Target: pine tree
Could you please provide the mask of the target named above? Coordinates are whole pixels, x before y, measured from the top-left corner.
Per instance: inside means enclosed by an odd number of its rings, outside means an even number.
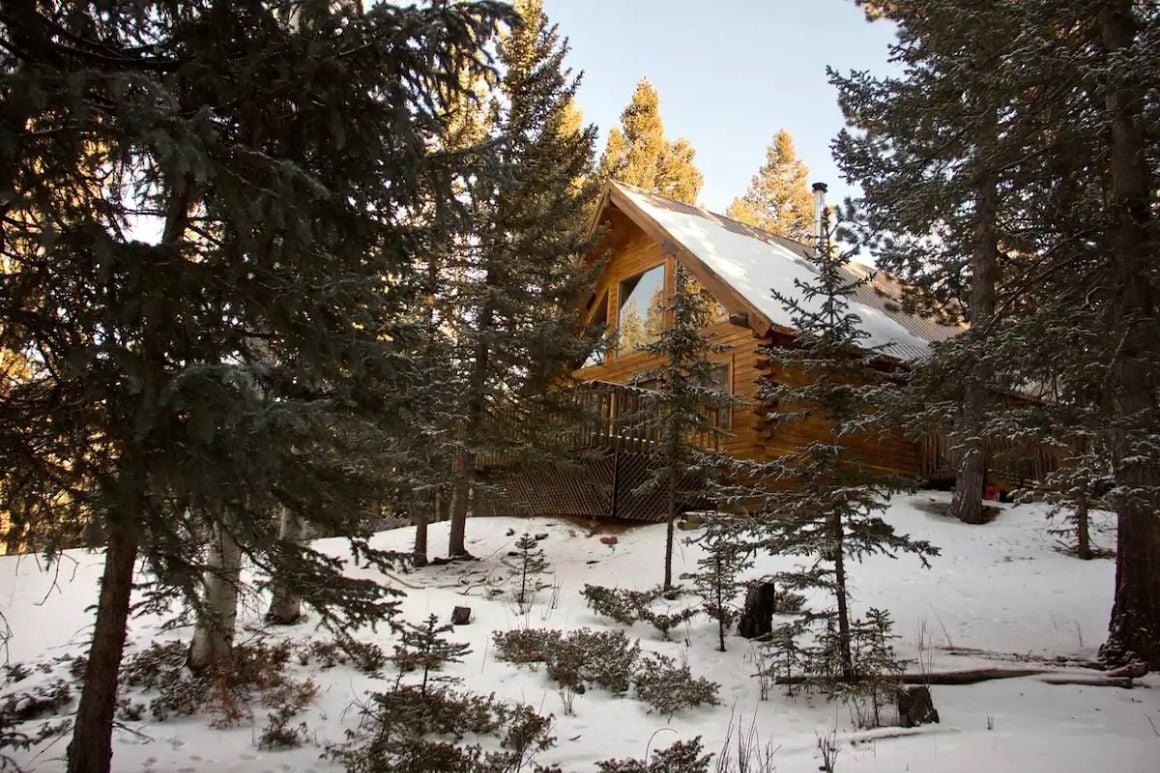
[[[544,587],[539,580],[548,568],[548,562],[538,540],[529,533],[524,533],[515,545],[513,555],[517,562],[517,585],[515,595],[515,600],[521,611],[530,609],[536,593]]]
[[[698,571],[682,577],[692,580],[695,588],[703,600],[703,609],[708,616],[718,623],[719,651],[726,651],[726,632],[740,613],[734,599],[745,585],[737,579],[740,572],[752,564],[751,556],[733,540],[733,526],[727,521],[714,520],[707,525],[704,533],[697,538],[689,540],[689,544],[699,544],[705,553],[698,561]]]
[[[0,286],[5,351],[34,355],[40,368],[3,395],[0,449],[6,491],[18,481],[25,500],[13,517],[25,524],[52,510],[78,511],[105,538],[104,573],[68,763],[69,771],[109,771],[117,679],[138,558],[151,572],[143,608],[163,611],[175,595],[197,606],[206,566],[200,542],[219,528],[267,575],[280,577],[331,625],[378,621],[391,610],[390,592],[375,582],[346,577],[342,563],[307,546],[280,540],[272,514],[280,504],[349,539],[358,559],[380,562],[391,557],[370,547],[363,516],[388,479],[400,384],[409,377],[403,310],[414,301],[411,267],[438,231],[401,224],[394,218],[414,204],[419,187],[445,178],[457,160],[429,154],[440,90],[465,70],[478,69],[500,9],[479,3],[415,10],[383,4],[365,12],[348,4],[310,4],[289,15],[278,5],[240,3],[123,5],[4,3],[0,167],[5,185],[4,283]]]
[[[899,41],[892,52],[905,66],[902,77],[874,78],[861,71],[844,77],[830,71],[850,130],[844,130],[835,143],[836,158],[843,174],[863,187],[860,216],[873,233],[877,264],[927,291],[926,299],[942,303],[942,312],[960,308],[972,329],[946,350],[946,356],[957,358],[955,387],[914,394],[915,413],[942,414],[941,425],[961,454],[950,512],[965,523],[982,523],[986,456],[983,430],[992,384],[979,361],[983,333],[993,322],[1005,269],[1024,245],[1012,213],[1021,203],[1009,180],[1022,148],[1021,135],[1003,115],[1003,102],[1018,92],[1018,79],[995,78],[995,62],[1008,52],[1019,31],[1012,4],[996,3],[963,13],[961,4],[941,0],[931,3],[914,1],[873,5],[876,12],[899,23]],[[944,409],[952,401],[958,406],[952,415]],[[915,385],[934,384],[920,375]],[[933,367],[940,367],[936,351]]]
[[[419,671],[420,682],[418,686],[420,696],[425,697],[430,687],[442,683],[459,681],[455,678],[439,674],[448,665],[461,662],[472,651],[467,644],[450,642],[441,635],[454,630],[454,626],[450,624],[440,625],[437,617],[433,613],[421,624],[416,625],[403,621],[393,626],[399,637],[399,643],[395,645],[392,659],[401,675]]]
[[[583,360],[590,347],[574,309],[588,276],[580,267],[587,240],[586,205],[591,193],[579,184],[590,172],[595,134],[594,126],[575,131],[574,97],[578,82],[564,66],[569,47],[543,13],[541,0],[520,0],[515,7],[523,22],[500,39],[497,57],[504,71],[498,87],[493,133],[497,149],[492,168],[481,173],[468,188],[474,222],[457,280],[453,282],[455,359],[461,370],[459,413],[463,417],[454,467],[456,475],[451,493],[450,556],[466,556],[465,536],[471,486],[482,485],[475,475],[476,458],[483,452],[551,453],[543,442],[553,434],[544,430],[560,385],[566,383],[575,364]]]
[[[865,111],[878,138],[925,136],[931,126],[946,126],[940,148],[966,115],[985,116],[983,110],[963,111],[962,84],[948,75],[986,72],[986,103],[998,106],[998,138],[985,166],[998,171],[1000,242],[1003,273],[991,322],[976,328],[962,347],[945,347],[931,362],[957,378],[985,373],[997,390],[1037,398],[1038,410],[1024,402],[990,401],[987,432],[1002,439],[1029,439],[1052,445],[1063,457],[1076,453],[1077,431],[1092,432],[1096,447],[1107,448],[1115,484],[1108,498],[1118,514],[1116,597],[1103,656],[1111,663],[1144,662],[1157,669],[1160,617],[1160,520],[1160,455],[1156,454],[1154,385],[1160,378],[1156,301],[1156,176],[1157,136],[1146,128],[1156,122],[1157,107],[1150,85],[1160,79],[1154,30],[1160,12],[1150,3],[1039,0],[990,6],[965,15],[956,3],[875,3],[900,26],[905,56],[919,63],[930,50],[946,58],[945,99],[925,110],[907,109],[907,91],[894,91],[890,112]],[[908,192],[924,166],[916,158],[912,164],[887,165],[877,182],[907,202],[894,210],[907,217],[930,211],[926,185]],[[969,219],[937,218],[938,245],[968,243],[974,233]],[[961,47],[951,57],[955,30],[981,19],[989,21],[985,47]],[[906,81],[913,87],[934,70],[913,65]],[[948,363],[958,352],[980,365],[965,371]],[[946,183],[979,181],[978,174],[939,175]],[[896,106],[908,116],[909,129],[891,117]],[[957,168],[953,159],[939,165],[939,169]],[[901,228],[917,235],[922,228]]]
[[[714,380],[715,363],[711,356],[727,351],[729,347],[714,343],[705,330],[711,322],[709,297],[695,284],[685,268],[677,262],[674,294],[669,310],[670,326],[662,331],[657,340],[643,347],[644,351],[661,358],[663,364],[643,374],[640,379],[654,383],[642,401],[643,421],[652,422],[660,439],[655,454],[657,463],[639,490],[643,492],[664,491],[666,498],[666,544],[664,566],[663,589],[667,591],[673,587],[672,560],[675,522],[683,503],[702,497],[725,463],[724,455],[704,446],[715,447],[729,432],[718,423],[718,410],[731,408],[738,400],[722,391]]]
[[[797,156],[792,137],[782,128],[775,135],[766,151],[766,160],[752,179],[745,195],[734,199],[726,212],[730,217],[773,234],[793,239],[806,244],[811,243],[813,228],[813,200],[807,180],[809,170]]]
[[[599,176],[603,179],[612,179],[642,188],[679,201],[695,203],[703,183],[703,176],[695,165],[695,149],[682,137],[673,142],[666,139],[659,106],[659,94],[646,78],[637,83],[630,103],[621,115],[621,126],[611,128],[607,145],[599,166]]]
[[[866,469],[847,439],[872,423],[876,398],[884,387],[890,390],[891,376],[873,364],[879,353],[865,346],[866,333],[860,327],[860,318],[850,310],[850,297],[867,279],[843,268],[848,257],[831,248],[832,227],[826,226],[812,257],[815,279],[795,281],[795,294],[773,293],[790,316],[797,334],[793,346],[769,346],[764,351],[775,374],[793,374],[763,382],[759,394],[766,403],[777,407],[770,417],[779,426],[807,421],[828,428],[828,435],[768,462],[753,464],[747,472],[757,486],[744,491],[753,517],[736,521],[737,541],[748,549],[808,558],[808,566],[776,575],[783,590],[822,588],[833,595],[837,609],[819,615],[833,628],[839,674],[846,679],[855,678],[849,605],[849,563],[870,554],[914,553],[924,562],[938,551],[928,543],[898,534],[882,517],[888,496],[901,482]]]

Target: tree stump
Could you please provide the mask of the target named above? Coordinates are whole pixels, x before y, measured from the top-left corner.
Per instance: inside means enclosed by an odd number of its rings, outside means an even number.
[[[900,724],[906,728],[924,724],[940,722],[938,711],[934,708],[929,688],[923,685],[911,685],[898,688],[896,692],[896,699]]]
[[[469,623],[471,619],[471,610],[469,607],[459,606],[454,606],[451,618],[452,625],[465,625]]]
[[[744,638],[751,639],[770,634],[772,630],[772,617],[775,611],[776,603],[776,594],[774,582],[755,582],[748,585],[746,597],[741,615],[738,624],[738,634]]]

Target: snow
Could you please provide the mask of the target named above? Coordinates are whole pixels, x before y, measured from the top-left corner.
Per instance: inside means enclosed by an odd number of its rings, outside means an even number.
[[[630,698],[615,698],[595,688],[575,698],[575,716],[564,716],[561,698],[542,673],[495,660],[489,634],[521,627],[616,628],[587,609],[579,593],[585,582],[641,589],[655,586],[661,577],[664,525],[594,530],[575,522],[546,519],[479,518],[469,521],[469,548],[480,561],[385,577],[365,568],[350,571],[406,589],[405,616],[415,622],[431,612],[446,620],[454,605],[471,605],[476,617],[455,636],[470,643],[474,652],[452,671],[469,689],[527,703],[556,717],[557,745],[537,759],[560,764],[564,771],[591,771],[596,759],[644,755],[646,749],[701,734],[708,750],[718,752],[731,719],[774,745],[777,771],[817,771],[817,733],[838,728],[838,771],[1020,771],[1156,771],[1160,749],[1160,681],[1152,674],[1135,690],[1049,685],[1032,677],[932,689],[943,723],[912,730],[853,731],[847,709],[813,696],[785,697],[776,686],[767,702],[759,700],[751,646],[731,635],[726,653],[716,651],[714,622],[699,616],[666,643],[644,624],[630,630],[646,650],[665,652],[721,685],[722,706],[677,714],[670,723]],[[1103,637],[1111,601],[1114,565],[1110,560],[1081,561],[1056,552],[1041,506],[1004,506],[996,521],[969,527],[932,512],[929,505],[946,502],[946,494],[925,492],[895,501],[886,516],[900,531],[932,541],[944,551],[925,571],[916,559],[873,557],[852,568],[855,613],[872,605],[892,612],[901,655],[916,658],[921,631],[935,670],[1011,665],[1043,657],[1092,657]],[[268,712],[257,709],[252,724],[229,730],[211,729],[205,717],[137,722],[115,732],[114,770],[203,773],[340,770],[340,765],[323,757],[323,747],[358,722],[353,702],[388,683],[342,666],[319,672],[292,665],[318,682],[321,694],[304,716],[313,740],[302,749],[260,752],[256,744]],[[100,574],[101,555],[71,550],[55,574],[30,557],[0,557],[0,608],[12,628],[10,661],[32,663],[82,651]],[[506,554],[525,530],[549,535],[541,542],[560,587],[559,606],[552,608],[545,590],[527,616],[519,613],[508,596],[487,597],[488,586],[510,587]],[[130,652],[168,638],[188,639],[189,629],[162,631],[160,618],[136,619],[129,634]],[[16,756],[29,771],[61,770],[67,738]],[[262,599],[251,599],[241,617],[247,638],[260,628]],[[675,555],[676,573],[694,569],[700,549],[681,543]],[[408,528],[377,534],[379,547],[406,548],[412,536]],[[1108,514],[1096,513],[1097,544],[1114,544]],[[308,622],[272,634],[297,638],[325,636]],[[353,632],[390,650],[392,635],[382,629]],[[36,672],[25,681],[1,688],[5,695],[54,676]],[[753,573],[773,572],[793,559],[766,557]],[[334,556],[346,554],[342,539],[317,543]],[[431,544],[442,545],[448,524],[432,525]],[[599,540],[612,529],[619,542],[610,547]]]
[[[775,290],[787,297],[801,297],[795,281],[814,282],[817,273],[807,261],[784,245],[758,238],[726,225],[726,221],[688,207],[666,206],[663,200],[623,185],[621,189],[635,204],[723,279],[775,324],[793,328],[793,321],[783,305],[774,298],[771,291]],[[860,328],[869,335],[865,341],[866,347],[880,347],[883,353],[908,361],[925,356],[929,343],[890,317],[885,310],[851,299],[850,310],[861,319]],[[820,308],[820,299],[801,303],[806,310],[815,311]]]

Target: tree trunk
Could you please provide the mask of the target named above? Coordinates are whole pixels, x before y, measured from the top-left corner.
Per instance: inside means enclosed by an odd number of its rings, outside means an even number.
[[[1089,522],[1089,500],[1086,493],[1077,498],[1075,512],[1075,522],[1077,546],[1076,551],[1077,557],[1083,560],[1090,560],[1093,556],[1090,543]]]
[[[468,454],[461,454],[457,462],[458,474],[452,488],[449,508],[450,514],[450,523],[448,553],[449,558],[470,557],[465,545],[466,523],[467,517],[469,484],[466,478],[468,465],[474,467],[474,462]]]
[[[718,612],[719,651],[726,652],[725,636],[726,630],[726,617],[725,613],[726,595],[725,587],[726,581],[723,570],[723,563],[720,555],[718,552],[714,557],[715,574],[714,579],[714,590],[715,602]]]
[[[1148,279],[1156,258],[1155,242],[1150,241],[1152,184],[1144,133],[1139,122],[1143,101],[1138,75],[1120,75],[1106,93],[1105,110],[1110,132],[1110,172],[1109,201],[1112,223],[1109,235],[1112,292],[1110,330],[1122,333],[1109,373],[1105,401],[1117,487],[1131,494],[1116,498],[1118,534],[1115,596],[1107,640],[1100,653],[1110,664],[1142,660],[1153,670],[1160,670],[1160,524],[1158,494],[1160,470],[1154,458],[1137,450],[1129,432],[1132,427],[1155,428],[1158,420],[1154,397],[1158,385],[1148,363],[1156,358],[1156,303],[1154,287]],[[1101,42],[1108,58],[1131,57],[1138,30],[1131,0],[1107,0],[1100,10]]]
[[[282,577],[274,576],[272,584],[272,601],[265,619],[270,623],[284,625],[294,624],[302,618],[301,598]],[[301,545],[306,541],[307,524],[305,520],[284,506],[281,511],[279,537],[280,542]]]
[[[740,636],[747,639],[754,639],[772,632],[772,617],[776,611],[776,589],[773,582],[755,582],[748,585],[746,596],[742,612],[739,618],[737,631]]]
[[[831,514],[830,520],[831,538],[834,544],[833,551],[839,636],[840,655],[843,678],[854,679],[854,673],[851,642],[851,633],[848,606],[847,583],[844,558],[844,537],[840,514],[836,512]]]
[[[986,167],[988,160],[977,170],[975,223],[970,260],[971,275],[969,319],[972,331],[978,334],[987,329],[994,315],[996,306],[996,287],[999,276],[998,223],[999,196],[995,175]],[[962,457],[956,479],[950,514],[966,524],[980,524],[984,522],[982,496],[987,471],[982,430],[988,397],[988,388],[984,375],[978,372],[965,373],[962,424],[965,437]],[[981,128],[977,141],[976,157],[990,154],[996,142],[996,127],[992,122]],[[988,116],[994,120],[995,110],[988,108]]]
[[[968,524],[980,524],[984,522],[982,499],[986,471],[983,454],[977,444],[970,443],[962,459],[957,475],[950,510],[951,515]]]
[[[222,524],[215,524],[208,549],[208,563],[209,567],[205,581],[204,605],[198,616],[189,654],[189,667],[196,672],[228,665],[232,654],[232,645],[236,627],[241,561],[241,551],[233,537]]]
[[[665,556],[663,589],[667,591],[673,587],[672,580],[672,568],[674,540],[674,530],[677,508],[675,471],[670,468],[667,484],[667,511]]]
[[[428,565],[428,526],[431,519],[428,510],[428,502],[422,501],[416,503],[413,513],[413,521],[415,528],[414,544],[412,554],[412,559],[414,567],[422,567]],[[433,497],[435,517],[438,520],[438,512],[439,496],[438,492],[434,492]]]
[[[110,530],[96,616],[72,738],[67,752],[69,773],[110,773],[112,755],[111,740],[116,701],[119,669],[126,637],[138,541],[129,523],[119,520],[109,524]]]

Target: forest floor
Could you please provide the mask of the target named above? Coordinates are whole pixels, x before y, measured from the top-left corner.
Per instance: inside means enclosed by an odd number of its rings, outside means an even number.
[[[588,610],[579,592],[586,583],[646,590],[661,580],[665,526],[649,525],[619,530],[612,546],[581,523],[547,519],[482,518],[470,520],[468,548],[479,560],[384,577],[371,569],[350,569],[404,590],[403,617],[416,623],[431,613],[446,621],[455,605],[471,606],[473,621],[451,634],[473,648],[463,663],[447,669],[470,690],[526,703],[555,717],[556,746],[537,756],[538,763],[558,763],[564,771],[590,771],[599,759],[645,756],[646,751],[700,734],[708,751],[719,751],[731,724],[756,731],[781,773],[819,770],[818,736],[837,728],[837,771],[1117,771],[1160,771],[1160,678],[1154,674],[1138,681],[1134,689],[1048,684],[1039,676],[931,688],[942,723],[914,729],[855,730],[847,707],[807,695],[787,697],[780,686],[760,701],[754,650],[746,640],[730,635],[726,652],[718,652],[715,623],[700,615],[664,641],[644,623],[629,630],[645,650],[665,653],[720,685],[721,706],[690,710],[667,719],[636,700],[593,689],[575,697],[572,716],[565,713],[561,696],[543,672],[496,660],[491,633],[521,628],[622,628]],[[895,621],[896,649],[905,658],[928,660],[934,671],[1041,665],[1050,660],[1093,658],[1105,633],[1113,587],[1112,560],[1081,561],[1058,552],[1042,507],[1002,505],[997,519],[983,526],[966,526],[936,513],[948,495],[922,492],[894,501],[886,517],[898,531],[929,540],[943,551],[926,570],[914,558],[871,557],[852,567],[853,610],[860,615],[870,606],[888,610]],[[203,773],[342,770],[325,752],[359,722],[358,702],[395,679],[390,672],[377,679],[342,664],[325,670],[292,662],[288,668],[317,682],[318,696],[293,723],[306,722],[307,744],[287,751],[261,751],[258,740],[271,709],[255,705],[233,728],[216,729],[205,716],[124,721],[115,730],[113,770]],[[6,662],[42,666],[20,681],[0,686],[0,699],[68,675],[66,657],[83,653],[100,574],[101,554],[69,550],[57,570],[48,571],[33,557],[0,557],[0,609],[12,630]],[[543,590],[525,615],[512,602],[513,544],[526,530],[538,536],[551,564],[547,578],[559,591]],[[247,598],[238,637],[329,638],[310,621],[272,631],[261,624],[262,597]],[[189,628],[164,629],[158,617],[141,617],[131,624],[128,654],[160,641],[189,639]],[[11,755],[25,770],[62,770],[66,736]],[[377,547],[408,550],[412,533],[404,528],[375,536]],[[683,543],[675,550],[675,573],[694,570],[700,549]],[[1108,514],[1095,513],[1096,544],[1114,545],[1114,530]],[[390,651],[394,640],[388,628],[351,632]],[[750,573],[758,575],[789,567],[793,558],[764,557]],[[340,556],[346,548],[342,540],[322,540],[319,549]],[[447,523],[432,525],[431,545],[444,544]],[[1074,667],[1058,667],[1066,675],[1094,675]],[[75,711],[75,699],[58,710],[62,718]],[[29,733],[46,720],[41,716],[24,729]],[[819,597],[806,599],[816,609],[826,603]],[[131,697],[148,704],[149,693]]]

